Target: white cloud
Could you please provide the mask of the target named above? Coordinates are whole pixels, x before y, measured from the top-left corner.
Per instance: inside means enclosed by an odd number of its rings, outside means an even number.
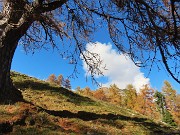
[[[103,44],[99,42],[94,42],[96,43],[89,43],[86,45],[86,49],[91,52],[99,54],[101,58],[103,61],[100,68],[103,72],[104,76],[105,77],[109,80],[105,83],[101,85],[106,86],[108,86],[115,83],[118,87],[123,89],[124,88],[128,85],[126,84],[133,84],[138,91],[144,84],[148,84],[150,83],[150,79],[144,77],[144,73],[141,72],[139,67],[135,66],[134,64],[129,58],[122,54],[116,53],[118,52],[114,49],[113,49],[111,44]],[[88,69],[86,64],[83,60],[83,67],[86,72],[87,75],[88,73]],[[108,70],[104,70],[103,68],[105,64]],[[101,78],[103,76],[96,76],[97,78]]]

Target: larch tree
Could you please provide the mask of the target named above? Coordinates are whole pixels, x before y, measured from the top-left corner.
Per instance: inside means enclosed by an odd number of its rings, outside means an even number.
[[[143,114],[148,116],[152,118],[156,118],[157,115],[159,115],[159,113],[157,113],[157,109],[154,101],[154,90],[152,88],[151,89],[149,85],[145,85],[142,89],[141,87],[141,91],[137,98],[137,104],[135,108],[138,111]]]
[[[26,52],[32,51],[33,52],[37,49],[43,48],[48,49],[45,45],[49,45],[51,42],[52,47],[62,51],[61,55],[67,55],[70,61],[70,63],[75,65],[75,72],[77,64],[80,59],[83,59],[87,64],[92,77],[96,74],[102,74],[99,65],[103,62],[99,59],[98,55],[86,50],[85,43],[92,41],[92,34],[101,26],[107,26],[110,37],[120,52],[129,56],[137,66],[146,66],[150,64],[150,67],[159,63],[163,63],[169,74],[180,84],[179,76],[180,54],[180,31],[179,0],[153,0],[155,1],[147,0],[90,0],[92,1],[84,0],[4,0],[0,2],[1,9],[0,16],[0,98],[1,102],[5,102],[5,100],[17,101],[22,99],[21,93],[14,87],[10,77],[10,73],[11,65],[14,53],[18,45],[21,44],[24,48]],[[124,44],[122,38],[127,37],[128,44]],[[63,44],[65,44],[67,50],[63,50]],[[71,50],[67,48],[71,46]],[[93,61],[95,57],[97,61]],[[159,53],[162,58],[159,58]]]
[[[128,85],[127,86],[124,93],[125,93],[124,99],[124,103],[127,108],[133,109],[135,106],[136,101],[137,99],[137,95],[136,90],[133,85],[130,84]]]
[[[64,83],[64,87],[70,90],[71,88],[71,84],[69,79],[65,79]]]
[[[176,101],[175,103],[176,97],[176,90],[173,89],[171,85],[168,81],[164,81],[164,86],[162,88],[163,95],[165,96],[166,106],[168,110],[172,112],[175,111],[176,107]]]
[[[176,109],[174,114],[175,116],[174,120],[175,120],[179,127],[180,127],[180,94],[177,94],[176,98],[175,102],[176,100]]]
[[[90,88],[88,86],[86,87],[82,90],[82,94],[86,96],[91,97],[93,96],[93,94]]]
[[[57,78],[57,83],[61,88],[64,84],[64,80],[63,75],[59,75]]]
[[[109,90],[108,88],[107,98],[110,102],[120,105],[122,104],[122,98],[121,91],[116,84],[112,84],[114,85],[110,85]]]
[[[77,88],[76,86],[75,92],[79,94],[82,94],[82,90],[80,86],[78,86]]]
[[[101,88],[97,89],[97,90],[93,92],[93,96],[97,99],[106,101],[107,97],[106,97],[105,93],[102,88]]]
[[[56,84],[57,83],[57,79],[55,75],[56,74],[52,74],[48,77],[47,82]]]
[[[166,115],[166,119],[164,120],[169,120],[170,118],[170,122],[169,123],[175,124],[174,123],[173,121],[171,122],[171,119],[175,120],[176,123],[179,124],[180,127],[180,120],[179,122],[180,114],[180,103],[177,101],[180,101],[180,96],[177,94],[175,88],[174,90],[172,86],[168,81],[164,81],[164,86],[162,88],[162,92],[165,98],[166,106],[168,112],[169,110],[169,113],[171,113]],[[170,117],[174,116],[173,117],[173,118]]]

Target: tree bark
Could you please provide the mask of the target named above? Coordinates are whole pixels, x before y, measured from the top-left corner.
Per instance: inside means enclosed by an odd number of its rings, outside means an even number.
[[[5,44],[1,49],[0,47],[0,103],[10,103],[22,100],[23,98],[20,91],[17,90],[13,85],[12,81],[10,77],[10,72],[12,60],[15,50],[17,46],[17,42],[14,43],[9,45]]]
[[[7,25],[7,26],[3,31],[2,35],[0,37],[0,103],[12,102],[21,101],[23,100],[23,95],[22,97],[21,92],[16,89],[13,85],[12,81],[10,77],[10,72],[12,60],[16,49],[19,41],[21,38],[26,32],[33,22],[34,21],[28,21],[24,20],[21,18],[22,23],[21,21],[20,25],[14,26]]]
[[[5,0],[3,3],[3,8],[1,13],[0,11],[0,103],[11,102],[22,100],[23,98],[20,91],[17,90],[13,85],[12,81],[10,77],[10,72],[12,60],[19,41],[24,34],[25,34],[31,25],[34,21],[38,21],[38,19],[41,19],[41,15],[45,12],[48,12],[56,9],[57,8],[62,6],[67,0],[58,1],[42,4],[43,1],[41,0],[36,1],[32,2],[28,2],[27,0],[15,0],[17,1],[11,0]]]
[[[13,103],[17,101],[22,101],[23,99],[21,92],[14,87],[12,81],[10,77],[10,72],[12,60],[16,49],[19,41],[21,38],[26,32],[31,25],[32,23],[32,21],[27,21],[22,19],[21,17],[20,24],[16,25],[7,25],[3,31],[0,36],[0,104]]]

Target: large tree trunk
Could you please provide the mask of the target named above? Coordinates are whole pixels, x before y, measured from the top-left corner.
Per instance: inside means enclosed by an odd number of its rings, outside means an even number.
[[[3,8],[1,13],[0,11],[0,103],[19,101],[19,100],[24,99],[23,98],[20,91],[19,91],[14,87],[10,78],[10,73],[11,65],[14,53],[17,47],[18,43],[21,38],[27,31],[33,22],[37,21],[42,22],[46,16],[44,13],[47,12],[54,10],[57,8],[61,7],[63,4],[67,2],[67,0],[55,1],[48,4],[42,0],[28,1],[30,0],[4,0],[3,3]],[[49,22],[51,28],[53,24],[51,26],[51,21],[47,21],[47,26]],[[44,28],[44,22],[42,25],[43,25]],[[36,29],[35,26],[34,29]],[[45,30],[46,32],[46,27]]]
[[[34,21],[32,17],[31,12],[28,11],[28,5],[26,9],[25,10],[25,5],[29,4],[28,3],[28,2],[20,0],[21,1],[17,1],[7,0],[9,1],[5,1],[3,6],[3,10],[0,14],[0,103],[7,103],[11,102],[22,101],[23,99],[21,92],[16,89],[13,85],[12,81],[10,77],[10,72],[12,60],[19,41],[21,38],[26,32],[33,22]]]
[[[14,15],[11,16],[7,19],[5,18],[4,20],[8,20],[3,24],[3,19],[0,20],[0,63],[0,103],[7,103],[11,102],[22,101],[23,97],[21,94],[21,92],[16,89],[13,85],[12,81],[10,77],[10,73],[11,65],[15,50],[16,50],[18,43],[21,38],[26,32],[33,22],[32,20],[27,20],[27,15],[25,14],[20,14],[20,17],[18,17]],[[16,23],[11,23],[12,21]]]
[[[12,60],[18,42],[8,41],[3,41],[4,43],[2,48],[0,48],[0,103],[10,103],[22,100],[23,98],[20,91],[19,91],[14,87],[11,79],[10,78],[10,72]]]
[[[26,22],[19,24],[21,25],[14,26],[10,26],[8,25],[4,30],[1,36],[0,37],[0,103],[7,103],[11,102],[22,101],[23,99],[23,95],[22,97],[21,92],[16,89],[13,85],[12,81],[10,77],[10,72],[12,60],[16,49],[19,41],[31,25],[32,23],[32,21],[27,22],[25,21]]]

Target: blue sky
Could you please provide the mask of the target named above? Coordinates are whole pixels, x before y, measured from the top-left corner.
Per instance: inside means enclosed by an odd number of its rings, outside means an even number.
[[[106,72],[105,70],[105,77],[97,77],[97,80],[105,86],[107,86],[111,83],[118,83],[120,88],[124,87],[123,83],[128,83],[128,80],[136,85],[142,82],[147,82],[149,81],[152,87],[160,91],[163,84],[164,80],[168,80],[172,84],[173,88],[177,90],[180,94],[180,85],[171,78],[162,66],[160,72],[154,67],[149,76],[148,77],[149,69],[143,68],[138,68],[133,66],[131,62],[127,60],[127,63],[123,57],[118,55],[115,48],[112,43],[106,31],[101,30],[94,34],[94,42],[96,42],[96,45],[102,47],[94,50],[103,54],[103,58],[113,59],[115,62],[104,60],[105,62],[112,64]],[[67,60],[62,59],[56,50],[51,49],[47,51],[43,49],[41,50],[36,50],[34,54],[30,53],[26,54],[21,46],[19,46],[16,51],[13,60],[12,67],[11,69],[16,71],[22,73],[44,80],[48,78],[49,75],[53,73],[57,75],[62,74],[65,78],[69,76],[73,71],[74,66]],[[86,70],[85,65],[82,61],[82,66],[78,66],[78,72],[79,70],[78,78],[70,79],[73,90],[78,86],[82,88],[88,86],[92,89],[96,89],[98,87],[95,85],[93,85],[90,76],[86,82]],[[136,81],[134,81],[130,78],[136,78]],[[137,79],[137,76],[140,76],[140,79]],[[87,45],[88,47],[88,42]]]

